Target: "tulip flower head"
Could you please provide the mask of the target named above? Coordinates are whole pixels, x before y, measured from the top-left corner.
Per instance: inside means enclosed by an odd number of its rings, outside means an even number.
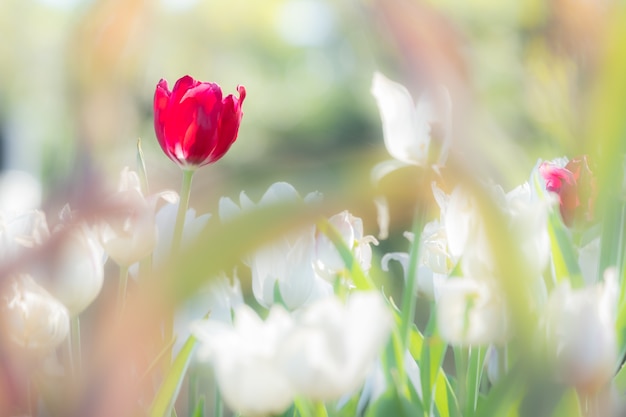
[[[170,92],[166,79],[161,79],[157,85],[154,97],[154,127],[159,144],[167,156],[184,169],[191,169],[212,163],[222,158],[236,139],[242,115],[241,107],[247,93],[243,86],[237,86],[238,98],[229,95],[223,98],[220,86],[214,83],[198,81],[189,76],[185,76],[178,80]]]
[[[69,330],[69,313],[62,303],[49,294],[46,290],[41,287],[27,274],[23,274],[13,277],[8,291],[0,300],[0,325],[14,345],[31,353],[43,355],[52,351],[67,338]]]
[[[544,162],[539,166],[539,171],[545,182],[546,190],[557,194],[559,199],[560,210],[564,223],[568,226],[572,226],[577,223],[586,222],[592,222],[594,219],[594,204],[597,196],[596,181],[595,177],[589,166],[586,155],[569,161],[562,159],[552,162]]]

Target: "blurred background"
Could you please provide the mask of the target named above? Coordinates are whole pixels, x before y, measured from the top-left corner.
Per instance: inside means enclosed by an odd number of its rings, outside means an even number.
[[[303,193],[317,189],[330,193],[355,184],[355,178],[366,178],[373,163],[386,158],[380,121],[373,97],[369,93],[373,71],[378,70],[409,88],[416,98],[425,86],[442,83],[452,91],[456,142],[483,149],[478,152],[510,186],[523,180],[539,156],[548,159],[581,148],[580,125],[585,108],[581,97],[596,61],[598,39],[608,4],[602,1],[565,0],[510,2],[483,0],[380,1],[270,0],[3,0],[0,4],[0,159],[2,168],[24,170],[42,181],[46,191],[89,170],[115,182],[123,165],[136,166],[136,141],[141,137],[150,179],[160,187],[178,188],[179,170],[160,152],[152,128],[152,99],[156,83],[164,77],[171,85],[186,73],[200,80],[219,83],[228,95],[241,83],[248,91],[239,139],[221,162],[197,173],[193,187],[207,189],[201,202],[196,191],[192,203],[201,204],[233,189],[262,190],[275,180],[292,181]],[[510,152],[516,161],[503,170],[497,166],[503,152]]]
[[[408,247],[400,232],[410,229],[415,199],[432,199],[429,185],[417,182],[416,168],[405,168],[387,177],[375,190],[369,179],[374,164],[390,158],[385,150],[379,113],[369,90],[375,70],[406,86],[416,99],[424,90],[445,85],[452,98],[452,160],[470,171],[484,173],[508,190],[526,180],[539,158],[573,157],[590,150],[597,139],[588,135],[589,96],[597,76],[613,2],[609,0],[527,0],[520,2],[488,0],[0,0],[0,167],[3,172],[22,170],[41,182],[41,200],[57,207],[86,198],[103,183],[114,187],[124,165],[137,170],[136,143],[141,138],[151,190],[179,189],[181,170],[163,154],[154,136],[152,103],[155,86],[164,77],[171,86],[183,75],[220,84],[225,94],[235,93],[238,83],[248,91],[239,138],[221,161],[198,170],[194,177],[191,204],[200,213],[217,213],[217,200],[224,195],[236,199],[243,189],[256,201],[273,181],[290,181],[303,195],[318,190],[364,220],[365,234],[378,234],[373,196],[381,192],[390,200],[392,241],[380,242],[374,263],[378,266],[380,254]],[[17,187],[4,197],[20,199],[27,189]]]

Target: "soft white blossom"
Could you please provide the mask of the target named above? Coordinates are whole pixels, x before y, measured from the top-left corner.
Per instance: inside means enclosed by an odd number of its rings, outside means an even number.
[[[548,264],[550,250],[550,243],[547,226],[548,205],[531,194],[529,185],[526,183],[505,194],[501,187],[492,185],[487,188],[491,198],[506,220],[508,230],[502,231],[513,236],[519,248],[527,271],[532,280],[539,277]],[[467,187],[460,185],[455,188],[449,198],[445,212],[444,225],[449,251],[453,258],[462,260],[463,272],[477,278],[496,270],[495,256],[491,246],[496,242],[491,242],[486,229],[485,219],[476,196]]]
[[[378,241],[372,236],[364,236],[362,220],[347,211],[344,211],[329,218],[329,222],[340,234],[344,243],[351,252],[363,271],[367,273],[371,267],[372,251],[370,244],[378,244]],[[337,275],[346,269],[344,262],[335,246],[326,235],[318,231],[315,237],[315,264],[317,273],[322,277],[332,282]]]
[[[449,94],[443,89],[441,93],[446,109],[443,117],[438,116],[431,98],[426,94],[422,95],[416,105],[407,89],[402,85],[390,80],[377,71],[373,78],[371,91],[377,102],[382,122],[385,145],[390,155],[397,160],[407,164],[413,164],[425,166],[429,163],[429,151],[431,143],[432,125],[435,121],[440,121],[449,130],[450,107],[451,109]],[[448,134],[446,133],[437,164],[442,166],[447,156],[449,144]]]
[[[311,399],[325,401],[334,400],[362,385],[376,358],[389,337],[392,325],[392,317],[381,296],[375,292],[354,292],[344,305],[337,297],[328,297],[317,301],[309,306],[297,316],[297,323],[281,346],[280,358],[284,369],[297,392]]]
[[[426,296],[431,299],[438,299],[438,289],[441,282],[445,280],[459,259],[453,256],[449,248],[445,225],[444,221],[450,197],[438,188],[436,184],[432,182],[432,191],[440,210],[440,218],[426,224],[420,235],[419,254],[417,269],[417,292]],[[391,259],[398,262],[402,265],[405,281],[408,277],[409,257],[408,252],[393,252],[384,255],[381,261],[383,270],[388,271]],[[414,234],[406,231],[404,235],[412,244],[414,240]]]
[[[331,285],[318,277],[315,270],[315,227],[311,225],[277,238],[243,259],[251,269],[253,294],[260,304],[267,307],[278,301],[275,297],[277,288],[284,304],[290,309],[298,308],[320,295],[325,295],[332,291]],[[258,203],[258,206],[266,206],[280,202],[299,202],[303,201],[294,187],[282,181],[271,185]],[[239,206],[228,198],[220,199],[219,207],[220,219],[227,220],[244,211],[248,211],[257,206],[242,191]],[[318,200],[319,193],[311,193],[304,198],[304,202]]]
[[[189,323],[195,320],[198,320],[208,314],[209,320],[232,324],[232,319],[233,311],[243,305],[244,301],[240,283],[236,275],[232,281],[223,273],[216,277],[211,279],[208,283],[196,291],[192,297],[188,299],[175,315],[174,328],[176,336],[176,341],[173,350],[175,352],[179,351],[182,347],[190,333]]]
[[[210,319],[192,323],[192,331],[201,343],[199,358],[213,363],[220,390],[230,408],[245,415],[256,416],[279,414],[287,408],[296,395],[323,401],[337,399],[361,386],[389,337],[393,323],[392,316],[381,296],[377,293],[352,293],[345,304],[336,297],[329,297],[315,301],[292,316],[281,306],[275,305],[271,308],[268,317],[263,321],[245,304],[236,309],[234,323],[230,325]]]
[[[66,226],[69,230],[56,229],[55,233],[68,233],[62,239],[59,247],[55,248],[54,256],[51,267],[47,271],[49,276],[45,283],[46,289],[66,306],[72,316],[78,315],[93,302],[100,292],[103,284],[104,274],[104,251],[94,231],[84,223]]]
[[[0,213],[0,262],[9,262],[13,260],[27,249],[38,247],[48,240],[50,234],[45,215],[42,211],[36,210],[27,210],[27,211],[16,213]]]
[[[0,211],[6,213],[21,213],[29,210],[33,210],[40,207],[42,198],[42,185],[40,181],[27,172],[16,170],[8,170],[0,173]]]
[[[280,347],[293,327],[293,320],[283,308],[277,305],[272,308],[266,320],[262,321],[248,305],[241,305],[236,310],[233,325],[211,319],[192,323],[192,331],[202,344],[197,354],[200,360],[209,360],[213,363],[221,394],[229,408],[249,417],[276,415],[282,413],[292,402],[295,394],[293,385],[280,365]]]
[[[67,337],[69,330],[69,313],[63,304],[52,296],[43,288],[38,285],[29,275],[22,274],[13,278],[1,300],[0,317],[3,333],[12,342],[18,347],[36,355],[44,355],[52,351]]]
[[[619,294],[616,269],[610,269],[605,272],[603,282],[580,289],[572,289],[567,281],[562,283],[550,294],[545,313],[545,328],[549,352],[555,361],[557,374],[563,381],[584,390],[594,391],[605,384],[613,375],[619,364],[617,348],[617,337],[615,329],[616,311]]]
[[[462,278],[451,278],[442,282],[439,297],[437,301],[437,322],[440,334],[443,339],[454,345],[487,345],[493,343],[501,344],[507,342],[510,332],[508,314],[502,293],[487,280],[479,280],[466,277]]]
[[[158,233],[157,243],[153,253],[155,263],[164,261],[171,255],[172,245],[177,214],[180,202],[178,201],[164,204],[156,214],[156,221]],[[187,245],[195,240],[206,226],[211,216],[210,212],[198,216],[194,208],[188,208],[185,215],[182,238],[182,246]]]
[[[102,225],[100,233],[103,246],[106,252],[118,265],[126,267],[148,256],[154,249],[157,243],[156,206],[159,196],[167,200],[165,201],[173,202],[177,200],[176,194],[172,192],[162,192],[156,195],[145,197],[142,192],[139,178],[136,172],[130,171],[127,167],[122,171],[117,193],[110,197],[119,207],[120,211],[110,215]]]

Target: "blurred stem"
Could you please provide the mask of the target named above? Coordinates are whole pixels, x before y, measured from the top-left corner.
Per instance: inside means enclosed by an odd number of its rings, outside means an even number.
[[[506,345],[502,346],[497,346],[496,350],[497,354],[498,366],[498,379],[503,378],[505,374],[506,376],[508,363],[507,358],[507,349]]]
[[[224,408],[221,395],[217,381],[216,379],[215,382],[215,390],[214,411],[214,417],[223,417]]]
[[[464,410],[463,416],[470,415],[467,414],[469,401],[467,390],[468,360],[468,348],[462,346],[458,346],[453,348],[457,380],[457,398],[462,411]]]
[[[180,199],[177,213],[175,226],[171,250],[171,256],[175,257],[179,254],[183,235],[185,219],[189,203],[193,175],[195,171],[193,170],[183,170],[183,176],[180,194]],[[166,343],[173,338],[174,314],[173,310],[166,313],[163,331],[164,336],[164,340]],[[166,353],[164,362],[164,366],[167,368],[172,360],[171,356],[171,347]]]
[[[420,236],[424,213],[421,204],[418,203],[413,224],[412,230],[414,237],[409,256],[409,264],[407,274],[407,282],[402,296],[401,317],[401,340],[403,351],[407,349],[410,336],[410,330],[414,318],[416,306],[417,274]]]
[[[172,254],[178,254],[181,245],[185,219],[190,197],[192,179],[195,171],[191,170],[183,170],[183,177],[180,195],[179,205],[176,220],[172,245]]]
[[[74,371],[75,375],[80,375],[82,367],[82,355],[81,340],[80,321],[78,316],[76,316],[71,319],[71,331],[70,335],[71,341],[71,352],[73,356]]]
[[[314,409],[313,415],[316,417],[328,417],[328,413],[326,409],[325,404],[321,401],[315,401],[313,405],[313,409]]]
[[[199,375],[196,367],[191,367],[188,372],[189,376],[188,401],[188,410],[195,410],[197,404],[198,398]]]
[[[120,266],[120,270],[118,292],[117,300],[118,306],[118,312],[120,317],[125,307],[125,301],[127,289],[128,277],[128,266]]]

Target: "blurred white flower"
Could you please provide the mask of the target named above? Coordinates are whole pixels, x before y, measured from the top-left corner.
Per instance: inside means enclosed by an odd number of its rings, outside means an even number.
[[[462,278],[451,278],[443,281],[440,287],[440,293],[437,303],[437,324],[442,338],[453,345],[487,345],[492,343],[503,344],[508,340],[510,330],[508,316],[504,298],[489,280],[481,280],[466,277]]]
[[[209,319],[192,323],[191,330],[201,343],[198,355],[199,360],[209,360],[213,363],[220,392],[228,406],[235,411],[250,417],[276,415],[281,414],[292,403],[294,395],[294,387],[280,365],[280,347],[294,324],[288,313],[280,306],[273,306],[266,320],[262,321],[252,309],[245,304],[237,307],[233,325]]]
[[[297,309],[317,296],[326,294],[332,291],[331,285],[317,276],[314,266],[315,246],[315,227],[312,225],[280,237],[266,245],[244,259],[245,263],[251,268],[252,276],[252,285],[254,296],[261,305],[268,307],[275,303],[275,289],[278,288],[281,298],[288,309]],[[266,206],[280,202],[297,202],[302,200],[295,188],[289,184],[282,182],[278,182],[271,185],[258,203],[258,206]],[[256,206],[243,191],[240,196],[240,207],[228,198],[220,198],[219,209],[220,218],[227,221],[242,212],[252,210]],[[304,202],[319,200],[319,193],[310,193],[305,197]]]
[[[558,376],[566,383],[588,392],[594,392],[612,378],[619,364],[615,325],[617,304],[619,296],[619,289],[616,270],[612,268],[605,271],[604,282],[580,289],[572,289],[567,281],[560,284],[550,295],[545,314],[545,329],[549,352],[555,361]]]
[[[170,256],[177,214],[179,205],[179,201],[164,204],[156,214],[156,221],[158,232],[158,237],[156,246],[153,253],[155,263],[164,261]],[[184,247],[194,241],[206,226],[211,216],[210,212],[196,217],[196,212],[193,208],[189,208],[186,213],[183,227],[182,244]]]
[[[261,305],[268,307],[277,301],[275,297],[275,289],[277,285],[282,300],[290,310],[298,308],[308,302],[316,284],[320,283],[316,275],[313,264],[314,256],[314,229],[311,227],[296,235],[288,237],[281,237],[276,241],[260,249],[254,254],[250,266],[252,273],[252,285],[254,296]]]
[[[50,233],[44,213],[38,210],[29,210],[19,213],[0,213],[0,262],[9,262],[13,260],[26,249],[36,247],[41,245],[50,237]]]
[[[372,236],[363,236],[363,221],[347,211],[344,211],[329,218],[329,222],[340,234],[343,241],[351,252],[363,271],[367,273],[371,267],[372,251],[370,244],[378,244],[378,241]],[[346,269],[345,264],[335,246],[326,235],[318,231],[315,237],[315,264],[317,273],[323,278],[332,282],[338,274]]]
[[[118,190],[111,198],[121,208],[119,212],[111,214],[101,226],[100,234],[103,247],[108,255],[120,266],[128,267],[146,257],[154,250],[157,240],[157,230],[155,214],[157,201],[160,196],[170,203],[177,200],[177,195],[172,192],[162,192],[156,195],[145,197],[142,192],[139,178],[136,172],[130,170],[126,167],[122,170]]]
[[[422,294],[431,299],[438,299],[439,287],[442,281],[446,279],[448,275],[451,271],[454,263],[447,249],[447,241],[445,237],[445,231],[441,226],[438,220],[426,224],[426,225],[420,236],[419,261],[417,267],[417,285],[416,289],[417,293]],[[405,252],[392,252],[384,255],[381,261],[381,266],[384,271],[389,271],[389,262],[393,260],[401,264],[403,271],[403,275],[406,283],[408,278],[409,266],[409,254]],[[413,233],[405,232],[404,236],[412,243],[414,239]]]
[[[389,336],[393,322],[391,314],[381,296],[375,292],[354,292],[344,305],[337,297],[328,297],[317,301],[308,306],[296,318],[296,325],[280,345],[280,360],[284,370],[296,391],[307,398],[324,401],[335,400],[362,385]]]
[[[0,173],[0,212],[11,213],[19,213],[39,208],[41,204],[42,194],[42,185],[37,179],[25,171],[11,170]]]
[[[431,299],[438,299],[438,289],[441,282],[445,280],[459,259],[453,256],[449,248],[445,224],[445,219],[450,198],[434,182],[431,184],[434,197],[440,209],[440,218],[426,224],[420,235],[419,259],[417,273],[417,292],[426,296]],[[381,262],[383,270],[389,271],[389,261],[394,260],[402,264],[405,282],[408,278],[409,260],[409,254],[405,252],[394,252],[383,255]],[[412,244],[414,241],[414,234],[406,231],[404,235]]]
[[[188,299],[182,307],[176,312],[174,324],[174,329],[176,336],[176,340],[173,350],[174,354],[180,350],[188,337],[190,332],[189,323],[200,319],[209,312],[209,320],[232,324],[232,319],[233,311],[244,304],[243,296],[240,283],[237,277],[235,276],[232,283],[224,273],[210,280],[208,284],[196,291],[192,297]]]
[[[287,408],[296,394],[315,400],[333,400],[357,388],[362,384],[388,338],[393,324],[391,314],[378,292],[352,294],[345,305],[336,297],[329,297],[316,301],[292,316],[278,304],[272,307],[266,320],[262,321],[246,304],[236,309],[233,326],[212,319],[194,322],[191,327],[192,332],[202,343],[198,352],[199,358],[211,361],[214,366],[218,383],[225,400],[231,408],[245,415],[258,416],[279,414]]]
[[[539,277],[543,272],[549,263],[551,251],[547,224],[549,208],[549,203],[541,200],[532,194],[529,183],[526,182],[505,194],[506,206],[505,210],[510,219],[509,223],[511,232],[516,237],[527,271],[534,277]]]
[[[44,289],[37,284],[29,275],[22,274],[15,277],[12,281],[1,301],[1,318],[3,333],[18,347],[36,355],[45,355],[53,350],[67,337],[69,330],[69,315],[67,309]]]
[[[93,302],[100,292],[103,284],[105,254],[95,232],[85,223],[64,226],[70,228],[67,235],[62,238],[60,246],[55,249],[51,267],[47,271],[48,276],[44,285],[49,292],[66,306],[71,316],[75,316],[79,314]],[[63,233],[63,228],[59,228],[55,233]]]
[[[500,186],[488,185],[488,190],[494,202],[507,220],[508,229],[506,233],[513,235],[520,248],[526,270],[532,279],[539,277],[548,264],[550,253],[550,242],[547,227],[547,215],[549,207],[546,203],[532,196],[529,185],[526,183],[505,194]],[[463,272],[476,278],[495,272],[495,258],[489,238],[477,198],[469,189],[461,185],[455,188],[449,198],[445,212],[444,225],[450,254],[455,259],[461,259]]]
[[[446,131],[438,158],[437,165],[444,165],[449,147],[449,130],[451,107],[450,97],[445,89],[441,89],[441,95],[445,109],[443,117],[437,117],[432,99],[427,95],[422,95],[416,105],[407,89],[401,84],[391,81],[379,72],[375,72],[372,83],[371,92],[376,99],[382,121],[385,146],[392,157],[404,163],[424,166],[429,164],[429,153],[432,131],[432,124],[437,121],[442,121]]]

